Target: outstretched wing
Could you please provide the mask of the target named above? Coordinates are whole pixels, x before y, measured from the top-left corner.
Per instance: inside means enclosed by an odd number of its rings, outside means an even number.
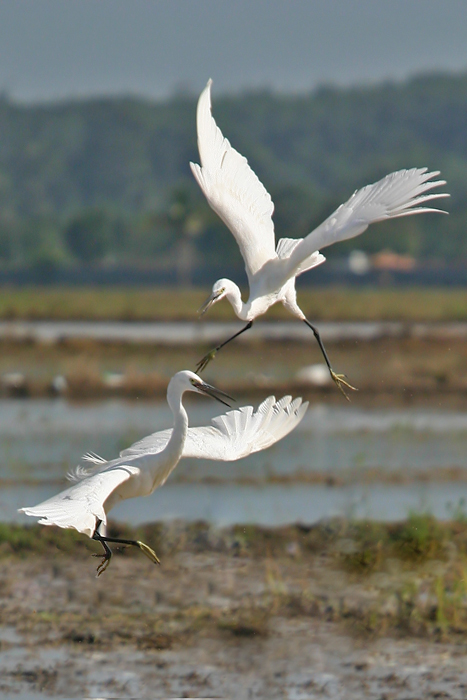
[[[212,208],[230,229],[239,245],[249,279],[269,260],[275,258],[275,241],[272,217],[274,206],[269,194],[249,165],[247,159],[237,152],[224,137],[212,116],[210,91],[212,82],[210,79],[198,100],[197,118],[198,143],[201,165],[190,163],[193,174]]]
[[[211,426],[189,428],[182,457],[204,458],[212,460],[233,461],[269,447],[284,437],[295,428],[302,419],[308,407],[308,403],[302,403],[301,397],[294,400],[288,395],[276,402],[275,397],[270,395],[255,411],[252,406],[246,406],[214,418]],[[148,436],[122,452],[120,456],[126,458],[161,451],[169,441],[172,430],[168,429]]]
[[[131,477],[140,473],[139,468],[129,465],[120,465],[111,467],[87,477],[67,489],[34,507],[21,508],[20,511],[27,515],[41,518],[38,523],[46,525],[56,525],[62,528],[73,528],[82,533],[92,537],[99,519],[106,524],[106,514],[104,508],[104,504],[107,499],[117,488]]]
[[[420,206],[432,200],[450,196],[446,193],[428,193],[431,189],[447,184],[444,180],[430,180],[439,175],[439,171],[427,172],[427,168],[415,168],[408,170],[401,170],[388,175],[376,183],[368,185],[357,191],[319,226],[297,245],[283,265],[286,278],[296,274],[306,259],[316,251],[339,241],[352,238],[364,232],[370,224],[380,221],[427,212],[445,212],[435,208]]]

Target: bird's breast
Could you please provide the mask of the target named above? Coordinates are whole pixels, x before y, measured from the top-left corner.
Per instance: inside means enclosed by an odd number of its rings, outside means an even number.
[[[251,300],[250,307],[247,316],[246,320],[248,321],[253,320],[258,317],[262,315],[274,304],[278,301],[278,295],[275,293],[261,296],[258,298]]]

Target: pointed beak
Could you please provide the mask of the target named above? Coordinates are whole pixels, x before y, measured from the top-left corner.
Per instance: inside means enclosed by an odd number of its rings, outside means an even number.
[[[212,305],[219,297],[221,294],[221,292],[213,292],[206,300],[198,310],[198,313],[200,317],[204,315]]]
[[[227,399],[232,402],[235,402],[235,399],[224,392],[204,382],[200,382],[199,384],[196,384],[197,389],[202,393],[213,398],[226,406],[231,407],[230,403],[228,403],[223,399]]]

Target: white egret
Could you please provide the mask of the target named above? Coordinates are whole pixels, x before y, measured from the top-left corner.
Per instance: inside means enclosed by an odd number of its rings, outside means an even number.
[[[249,165],[247,160],[232,147],[216,124],[211,112],[211,79],[199,97],[197,112],[197,132],[201,165],[190,163],[193,174],[213,210],[218,214],[234,235],[244,260],[250,289],[249,301],[243,303],[238,285],[227,279],[220,279],[212,286],[212,293],[200,310],[202,315],[214,303],[226,296],[239,319],[247,322],[246,326],[204,356],[197,366],[197,372],[202,371],[222,347],[252,326],[255,319],[266,312],[271,305],[279,302],[313,331],[333,380],[348,399],[343,387],[355,389],[345,381],[344,376],[333,371],[318,331],[307,319],[296,302],[295,277],[326,261],[319,249],[360,234],[372,223],[388,219],[441,210],[420,206],[431,200],[449,196],[444,193],[426,194],[430,190],[445,184],[445,180],[432,180],[439,172],[427,172],[427,168],[416,168],[394,172],[380,180],[357,191],[319,226],[303,239],[281,238],[276,245],[272,217],[274,206],[269,194]]]
[[[108,567],[112,553],[107,542],[138,546],[155,564],[160,562],[152,548],[140,541],[107,537],[99,532],[101,524],[106,525],[108,512],[122,500],[149,495],[157,488],[163,485],[182,457],[190,457],[226,461],[234,461],[273,445],[296,427],[305,414],[308,404],[287,395],[277,402],[271,395],[255,411],[249,405],[214,418],[209,426],[188,428],[188,417],[182,402],[183,394],[187,391],[208,395],[227,405],[224,399],[231,399],[228,395],[206,383],[191,371],[185,370],[174,375],[168,385],[167,400],[174,417],[173,428],[151,434],[121,452],[118,458],[107,461],[91,453],[84,456],[85,460],[95,464],[89,469],[78,467],[69,476],[78,483],[36,506],[21,508],[20,512],[40,518],[39,523],[74,529],[101,543],[104,550],[102,560],[97,569],[98,577]]]

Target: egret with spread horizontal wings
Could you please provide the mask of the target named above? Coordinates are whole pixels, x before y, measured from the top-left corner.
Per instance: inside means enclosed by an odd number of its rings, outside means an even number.
[[[197,112],[198,143],[201,165],[190,163],[192,171],[209,204],[233,233],[244,259],[250,290],[249,301],[243,303],[238,285],[228,279],[220,279],[213,285],[212,293],[200,311],[204,313],[210,306],[224,297],[230,302],[237,316],[248,325],[204,356],[196,368],[200,373],[214,357],[218,350],[251,327],[255,319],[266,312],[271,305],[279,302],[313,331],[333,380],[348,399],[344,387],[354,389],[341,374],[336,374],[333,370],[318,331],[307,319],[297,303],[294,278],[326,261],[318,250],[337,242],[352,238],[364,232],[370,224],[388,219],[441,210],[424,206],[428,201],[449,196],[445,193],[427,193],[432,189],[445,184],[444,180],[433,180],[440,172],[427,172],[427,168],[416,168],[394,172],[380,180],[357,191],[319,226],[303,239],[281,238],[276,245],[272,217],[274,206],[269,194],[249,165],[246,159],[233,148],[217,126],[211,112],[211,79],[199,98]]]
[[[25,514],[41,518],[38,523],[74,529],[101,543],[104,550],[97,572],[98,577],[107,568],[112,554],[108,542],[137,546],[155,563],[160,563],[154,550],[141,541],[112,538],[100,533],[100,526],[107,523],[107,513],[122,500],[149,495],[157,488],[163,485],[182,457],[189,457],[232,462],[269,447],[284,437],[296,427],[305,414],[308,404],[287,395],[277,402],[271,395],[255,411],[249,405],[216,417],[209,426],[189,428],[187,414],[182,402],[183,394],[187,391],[208,395],[229,406],[225,400],[231,397],[206,383],[191,371],[185,370],[174,375],[168,385],[167,400],[174,417],[173,428],[151,434],[120,453],[118,458],[107,461],[91,453],[83,458],[94,465],[89,469],[79,467],[69,476],[78,483],[34,507],[26,507],[19,510]]]

